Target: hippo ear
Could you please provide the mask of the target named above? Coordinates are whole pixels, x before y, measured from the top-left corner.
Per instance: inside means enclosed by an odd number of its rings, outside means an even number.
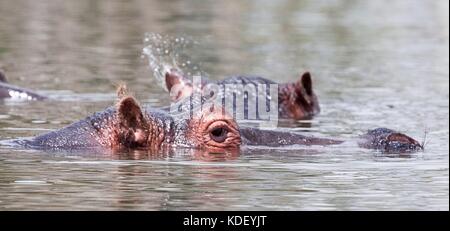
[[[140,107],[134,98],[130,96],[128,96],[120,100],[118,107],[118,112],[119,118],[121,123],[127,127],[134,128],[144,121],[144,118]]]
[[[126,96],[121,99],[118,104],[117,108],[117,112],[120,126],[119,135],[119,142],[129,147],[136,146],[140,146],[144,145],[147,139],[148,128],[148,124],[142,112],[141,108],[137,102],[134,98],[130,96]]]
[[[166,72],[165,77],[165,81],[167,89],[170,93],[172,100],[176,101],[181,99],[191,94],[192,90],[192,84],[190,80],[186,78],[180,73],[174,69],[172,69],[168,72]]]
[[[7,81],[5,76],[2,70],[0,68],[0,82],[2,82],[6,83]]]
[[[305,90],[308,95],[312,95],[313,93],[312,84],[312,80],[310,72],[306,72],[302,75],[301,80],[301,84],[304,88]]]
[[[297,82],[289,86],[293,86],[295,94],[291,94],[290,103],[290,110],[292,115],[290,117],[297,119],[301,119],[308,118],[318,113],[320,110],[317,98],[313,90],[313,87],[311,75],[309,72],[305,72]]]

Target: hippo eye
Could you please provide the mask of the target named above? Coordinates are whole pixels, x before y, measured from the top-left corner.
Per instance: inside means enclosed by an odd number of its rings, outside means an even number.
[[[227,138],[228,130],[226,128],[222,127],[218,127],[218,128],[213,129],[210,131],[210,135],[211,139],[215,141],[216,142],[220,143],[224,142]]]

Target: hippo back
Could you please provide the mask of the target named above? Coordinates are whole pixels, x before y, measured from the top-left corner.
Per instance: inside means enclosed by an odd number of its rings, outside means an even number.
[[[109,121],[115,116],[115,109],[111,107],[104,111],[96,113],[84,119],[74,123],[68,126],[36,137],[31,139],[18,140],[17,143],[28,148],[48,150],[64,150],[81,149],[98,148],[102,146],[99,140],[99,129],[106,126]]]
[[[268,79],[256,76],[233,76],[226,79],[218,81],[217,83],[220,84],[241,84],[245,85],[250,84],[275,84],[277,83],[273,81]]]

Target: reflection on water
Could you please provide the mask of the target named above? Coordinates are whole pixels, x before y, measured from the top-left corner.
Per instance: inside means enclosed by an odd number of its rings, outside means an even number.
[[[144,1],[42,1],[18,0],[13,2],[0,0],[0,68],[5,69],[11,83],[32,88],[55,99],[47,102],[0,102],[0,140],[34,135],[64,126],[114,103],[114,87],[119,82],[125,80],[141,101],[154,107],[165,106],[170,102],[167,95],[153,76],[147,62],[140,57],[145,33],[152,32],[190,38],[196,41],[196,46],[187,48],[192,60],[214,79],[235,74],[259,74],[281,82],[295,80],[302,71],[311,70],[323,112],[311,121],[283,122],[283,126],[312,135],[350,139],[370,128],[382,126],[406,132],[420,140],[428,129],[426,152],[405,156],[385,156],[373,151],[356,148],[352,143],[336,147],[318,148],[298,147],[294,149],[266,150],[262,148],[244,148],[240,154],[213,155],[192,150],[178,150],[153,156],[143,151],[103,154],[87,153],[46,153],[0,146],[0,210],[43,209],[90,209],[95,210],[136,209],[163,210],[233,209],[242,210],[265,209],[283,210],[428,209],[448,210],[449,186],[448,169],[449,111],[449,45],[448,1],[422,1],[418,0],[374,1],[343,0],[327,1],[164,1],[160,0]]]

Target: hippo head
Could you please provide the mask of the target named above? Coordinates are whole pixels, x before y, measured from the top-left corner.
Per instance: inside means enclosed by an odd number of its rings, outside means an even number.
[[[280,86],[279,93],[279,107],[280,115],[284,115],[285,118],[302,119],[309,118],[318,113],[319,113],[320,109],[318,99],[316,95],[313,90],[313,87],[311,75],[309,72],[305,72],[300,78],[297,82],[285,84]]]
[[[424,145],[420,143],[416,140],[406,135],[387,128],[376,128],[378,129],[369,130],[366,134],[362,135],[360,141],[358,142],[361,147],[372,149],[376,149],[380,150],[384,153],[388,154],[403,153],[409,153],[419,151],[424,149]]]
[[[37,136],[31,139],[20,139],[15,142],[26,147],[40,149],[73,150],[91,148],[110,149],[115,150],[128,149],[152,151],[170,150],[171,147],[183,147],[192,148],[210,153],[238,153],[241,145],[260,145],[274,147],[289,145],[330,145],[339,144],[344,141],[324,138],[309,137],[293,132],[267,130],[249,127],[239,127],[233,117],[228,115],[223,107],[218,107],[214,104],[191,110],[185,115],[178,115],[165,111],[148,108],[143,109],[139,104],[136,99],[128,94],[125,87],[121,86],[118,91],[119,98],[115,107],[111,107],[61,129]],[[359,145],[366,148],[377,149],[387,153],[403,153],[423,150],[423,145],[410,137],[386,128],[378,128],[363,135]]]
[[[108,131],[113,131],[111,146],[117,146],[131,148],[137,148],[158,149],[162,146],[175,144],[181,146],[193,147],[214,152],[220,152],[226,150],[234,150],[240,148],[241,140],[238,125],[232,117],[223,112],[222,108],[212,107],[205,109],[201,109],[195,110],[189,118],[181,118],[165,113],[156,113],[150,110],[143,110],[135,99],[124,92],[123,88],[119,90],[119,100],[117,104],[117,116],[115,128]]]
[[[232,149],[238,149],[241,144],[241,138],[238,125],[234,119],[228,115],[222,112],[222,108],[218,109],[213,106],[212,108],[205,110],[200,110],[194,114],[193,118],[188,120],[187,123],[186,137],[189,142],[193,144],[194,147],[215,151],[220,151]]]
[[[320,112],[320,109],[318,99],[313,89],[312,78],[310,72],[305,72],[297,82],[281,84],[279,84],[278,100],[279,102],[279,118],[288,118],[297,120],[304,119],[308,119]],[[165,81],[167,90],[170,92],[171,100],[175,102],[180,101],[192,95],[195,90],[202,91],[203,87],[207,85],[208,81],[202,79],[198,87],[194,87],[194,83],[175,68],[173,68],[165,74]],[[219,84],[228,83],[256,83],[263,83],[268,84],[272,83],[269,79],[241,76],[239,77],[231,77],[222,81],[218,82]]]
[[[172,101],[179,101],[192,95],[194,90],[192,82],[180,72],[174,68],[173,67],[170,71],[166,72],[165,77],[165,81],[167,90],[170,92],[170,96]]]

